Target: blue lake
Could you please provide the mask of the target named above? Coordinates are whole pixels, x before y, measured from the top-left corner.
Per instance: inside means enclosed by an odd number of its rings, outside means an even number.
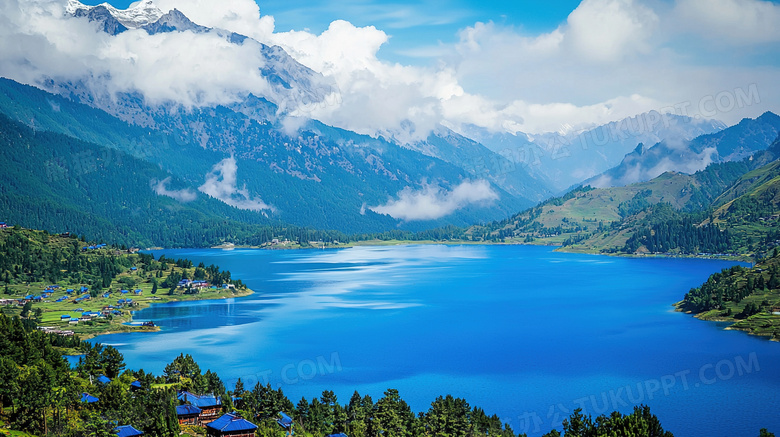
[[[239,376],[249,388],[259,381],[281,387],[294,404],[302,395],[309,399],[330,388],[344,404],[355,390],[378,399],[387,388],[396,388],[415,411],[425,411],[436,396],[450,393],[503,418],[517,432],[539,435],[559,425],[578,406],[593,416],[618,410],[627,414],[636,404],[647,404],[676,437],[757,436],[761,426],[780,433],[780,345],[673,311],[671,304],[731,262],[688,259],[633,259],[557,253],[546,247],[512,246],[450,246],[422,245],[300,251],[198,249],[154,251],[155,256],[189,259],[226,268],[258,293],[244,298],[159,305],[136,313],[136,320],[153,320],[163,328],[159,333],[105,335],[95,340],[115,346],[124,354],[128,367],[158,373],[181,352],[191,354],[204,370],[213,369],[231,386]]]

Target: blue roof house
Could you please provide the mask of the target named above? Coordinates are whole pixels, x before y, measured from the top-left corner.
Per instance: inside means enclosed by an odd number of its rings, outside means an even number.
[[[178,399],[185,404],[190,404],[202,410],[199,416],[199,420],[201,424],[207,424],[216,419],[221,413],[222,403],[221,398],[210,394],[208,395],[197,395],[183,390],[178,396]]]
[[[98,398],[87,393],[82,393],[80,402],[89,404],[98,402],[99,400]]]
[[[119,426],[114,429],[114,431],[118,437],[132,437],[141,436],[145,433],[135,428],[131,425],[125,425],[123,426]]]
[[[277,421],[278,424],[283,428],[289,431],[291,431],[293,424],[293,419],[288,415],[283,412],[279,412],[280,416],[281,416]]]
[[[101,384],[107,384],[111,382],[111,379],[105,376],[106,375],[101,375],[96,378],[96,381]]]
[[[180,425],[196,425],[200,424],[199,417],[203,411],[201,409],[193,405],[186,404],[184,405],[180,405],[176,407],[176,411],[178,420]]]
[[[226,436],[237,437],[254,437],[257,426],[238,415],[236,412],[225,414],[212,422],[206,425],[207,433],[207,437],[222,437]]]

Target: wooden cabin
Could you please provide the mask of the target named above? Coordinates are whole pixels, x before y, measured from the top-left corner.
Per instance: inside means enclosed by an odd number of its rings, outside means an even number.
[[[225,414],[207,425],[206,424],[207,437],[255,437],[255,431],[258,427],[234,412]]]
[[[189,404],[184,405],[180,405],[176,407],[176,411],[178,419],[180,425],[199,425],[200,423],[199,417],[203,411],[199,408]]]

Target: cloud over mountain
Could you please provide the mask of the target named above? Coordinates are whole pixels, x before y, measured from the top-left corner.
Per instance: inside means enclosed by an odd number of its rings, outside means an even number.
[[[275,32],[274,18],[263,14],[254,0],[154,0],[163,13],[176,8],[197,24],[238,33],[257,40],[231,41],[224,32],[169,32],[153,34],[133,28],[112,37],[85,19],[65,15],[65,0],[0,0],[0,75],[35,85],[47,80],[80,81],[107,94],[138,91],[148,103],[177,102],[186,107],[232,103],[249,93],[269,98],[294,116],[310,116],[332,125],[372,135],[384,135],[405,143],[423,139],[440,123],[459,131],[462,125],[475,125],[497,132],[539,133],[559,130],[563,125],[579,129],[620,119],[651,110],[670,110],[693,116],[700,113],[699,102],[719,93],[756,85],[761,98],[748,107],[732,107],[709,116],[732,122],[770,110],[779,111],[778,65],[760,59],[776,58],[780,34],[774,25],[780,15],[778,4],[757,0],[717,0],[717,6],[701,0],[675,0],[671,6],[648,0],[585,0],[553,31],[534,33],[490,22],[475,23],[461,30],[456,44],[441,44],[429,64],[404,65],[383,60],[379,51],[393,42],[384,30],[337,20],[319,34],[308,31]],[[267,76],[268,57],[262,57],[259,43],[280,46],[299,62],[324,76],[323,84],[311,84],[312,78],[283,86]],[[310,92],[296,87],[322,88],[319,98],[306,102],[291,96]],[[708,41],[718,39],[717,51]],[[280,85],[290,93],[279,95]]]
[[[168,189],[168,185],[173,177],[167,177],[166,179],[160,180],[153,179],[150,183],[151,188],[156,194],[172,198],[180,202],[184,203],[192,201],[196,199],[197,195],[193,190],[188,188],[177,190]]]
[[[368,208],[379,214],[387,214],[394,218],[406,221],[435,220],[446,216],[457,210],[473,204],[480,204],[489,203],[498,200],[499,196],[486,181],[481,180],[475,181],[465,181],[449,190],[443,188],[437,184],[423,183],[421,189],[417,190],[407,187],[398,193],[398,199],[389,199],[386,204]]]
[[[237,183],[237,173],[238,167],[234,157],[229,157],[224,159],[215,165],[207,175],[204,184],[197,188],[198,190],[211,197],[219,200],[227,204],[240,209],[256,211],[267,210],[273,211],[274,207],[263,202],[260,198],[252,196],[245,186],[238,188]]]

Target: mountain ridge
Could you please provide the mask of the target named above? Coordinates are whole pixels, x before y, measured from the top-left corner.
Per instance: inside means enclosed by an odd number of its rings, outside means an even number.
[[[669,170],[691,173],[702,169],[711,162],[723,162],[741,160],[760,150],[766,149],[780,132],[780,116],[769,111],[754,119],[745,118],[735,125],[714,133],[702,135],[688,141],[662,141],[648,147],[642,143],[624,157],[621,163],[599,175],[587,180],[582,184],[600,187],[619,186],[649,180]]]

